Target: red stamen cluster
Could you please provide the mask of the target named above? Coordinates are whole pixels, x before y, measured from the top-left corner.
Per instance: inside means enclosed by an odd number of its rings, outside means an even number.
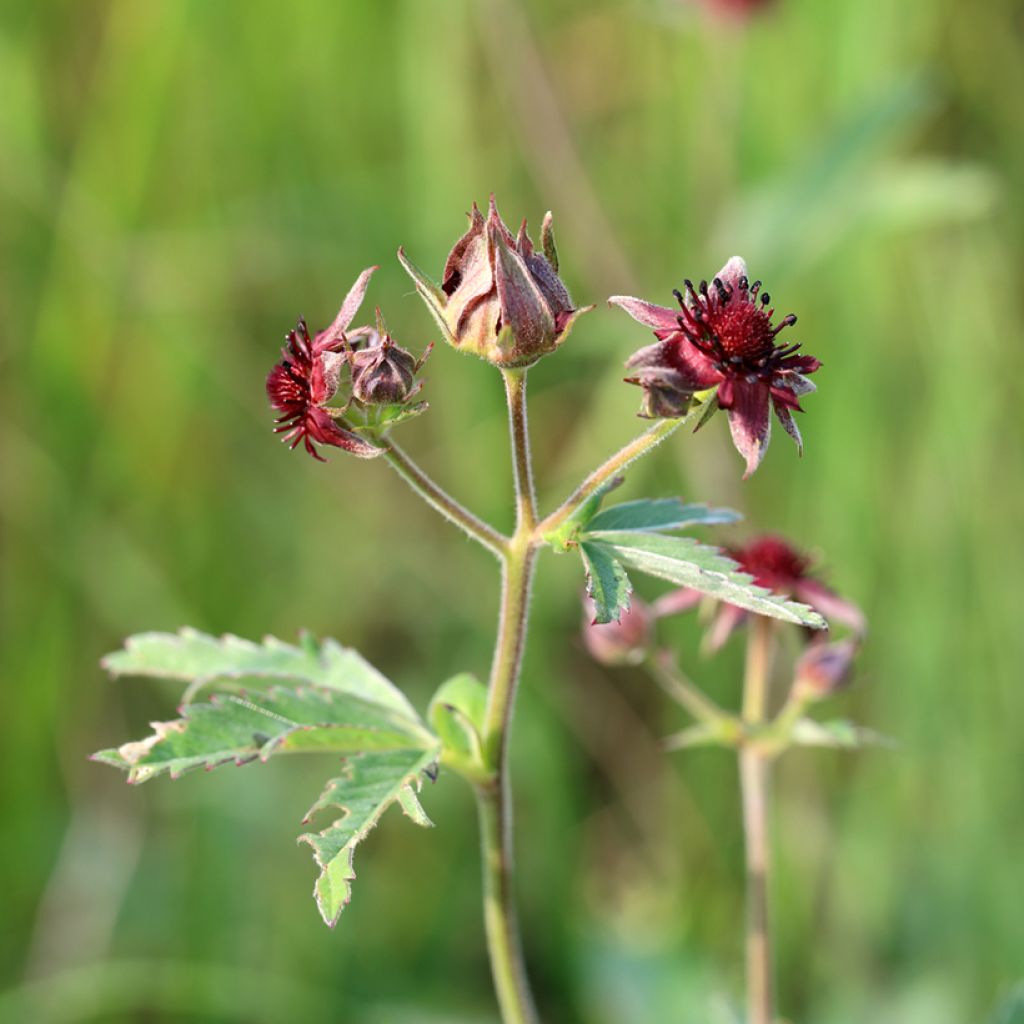
[[[802,411],[797,396],[789,389],[777,385],[775,379],[781,371],[814,372],[819,362],[811,357],[793,357],[802,345],[777,346],[775,339],[781,331],[797,323],[795,314],[788,314],[775,326],[772,322],[775,312],[768,293],[759,291],[762,286],[759,280],[752,283],[743,275],[730,285],[715,276],[709,289],[708,281],[701,281],[697,289],[689,279],[685,280],[686,297],[678,289],[673,292],[682,310],[676,321],[683,337],[711,362],[715,370],[725,378],[718,394],[719,406],[729,409],[733,403],[732,378],[741,378],[750,383],[761,381],[769,384],[771,397],[791,410]]]
[[[793,593],[808,576],[811,560],[778,537],[769,535],[758,538],[743,548],[730,550],[729,554],[748,573],[752,576],[757,584],[778,593]]]
[[[283,434],[292,449],[302,443],[309,454],[320,461],[326,461],[317,451],[312,442],[344,448],[351,451],[358,447],[373,448],[336,424],[328,411],[320,406],[332,397],[337,387],[338,367],[332,369],[329,362],[332,346],[319,347],[310,337],[305,320],[300,318],[295,329],[288,333],[282,360],[274,366],[267,378],[266,388],[272,407],[281,414],[276,420],[275,432]]]

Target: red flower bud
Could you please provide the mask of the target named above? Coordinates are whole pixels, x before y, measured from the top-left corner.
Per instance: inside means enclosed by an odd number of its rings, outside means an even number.
[[[418,393],[422,385],[415,382],[415,377],[432,351],[432,343],[418,361],[407,351],[394,343],[383,328],[378,309],[378,329],[367,331],[365,341],[359,342],[349,352],[353,398],[367,405],[402,404]]]
[[[805,650],[796,663],[793,687],[794,698],[808,700],[820,700],[839,692],[848,684],[854,659],[859,647],[859,642],[851,637],[838,642],[830,643],[821,641],[813,643]]]
[[[622,612],[619,620],[601,624],[594,624],[594,604],[589,598],[584,598],[584,615],[582,630],[584,644],[591,656],[600,663],[611,666],[640,663],[644,658],[651,643],[654,618],[650,608],[634,595],[629,609]]]
[[[542,227],[543,254],[535,251],[524,221],[516,238],[501,219],[492,195],[488,215],[485,219],[474,203],[468,232],[456,243],[447,258],[440,287],[411,262],[400,248],[399,258],[450,344],[502,367],[526,367],[562,344],[577,316],[591,308],[576,309],[556,271],[558,267],[549,212]]]

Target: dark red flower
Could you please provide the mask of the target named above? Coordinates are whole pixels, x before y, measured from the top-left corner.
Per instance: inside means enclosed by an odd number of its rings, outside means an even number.
[[[846,626],[859,636],[866,631],[866,623],[862,611],[854,604],[842,598],[812,575],[812,560],[778,536],[765,535],[740,548],[727,549],[727,553],[761,586],[809,605],[829,620]],[[734,605],[722,603],[707,634],[707,644],[710,650],[717,650],[750,613]]]
[[[362,301],[371,275],[377,268],[372,266],[361,274],[346,297],[333,323],[311,340],[305,321],[300,318],[296,328],[287,335],[281,361],[274,366],[267,378],[266,389],[272,406],[279,414],[275,431],[282,434],[292,449],[302,443],[309,454],[321,461],[326,461],[318,452],[313,443],[335,446],[359,457],[370,458],[381,454],[382,450],[339,425],[326,405],[336,393],[348,339],[345,334]],[[358,334],[366,333],[366,329],[359,329]]]
[[[802,452],[802,439],[791,412],[800,410],[799,397],[816,389],[806,376],[822,365],[815,357],[795,355],[800,345],[776,346],[776,335],[797,321],[791,313],[773,326],[774,309],[759,280],[750,283],[744,261],[734,256],[709,285],[703,280],[697,288],[687,279],[685,294],[675,291],[679,309],[664,308],[627,295],[609,298],[642,324],[653,328],[658,342],[636,352],[625,365],[638,372],[627,380],[644,388],[642,414],[651,417],[677,417],[686,414],[694,394],[717,387],[713,408],[727,409],[734,444],[746,461],[745,479],[759,466],[770,439],[770,407],[774,407],[777,418]]]

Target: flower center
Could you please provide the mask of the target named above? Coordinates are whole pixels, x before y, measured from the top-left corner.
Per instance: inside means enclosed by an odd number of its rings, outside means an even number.
[[[776,591],[789,591],[801,580],[806,577],[810,560],[778,537],[769,536],[760,538],[743,549],[731,553],[743,569],[755,578],[755,582]]]
[[[675,294],[682,311],[678,319],[680,329],[689,342],[714,362],[720,371],[727,374],[747,374],[770,375],[781,359],[791,355],[799,346],[778,349],[774,339],[780,331],[796,322],[796,317],[791,314],[783,318],[777,326],[772,325],[773,310],[768,293],[760,292],[761,282],[749,283],[746,277],[727,285],[721,278],[715,278],[710,286],[703,280],[696,289],[691,281],[685,281],[687,296],[677,290]]]
[[[743,359],[754,359],[774,349],[774,334],[770,318],[766,312],[750,301],[735,300],[712,309],[708,318],[709,335],[716,336],[727,356]]]

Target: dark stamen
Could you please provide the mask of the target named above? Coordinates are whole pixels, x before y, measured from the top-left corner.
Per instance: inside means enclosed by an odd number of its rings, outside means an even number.
[[[761,295],[760,300],[762,306],[767,306],[770,302],[770,294],[766,292]]]

